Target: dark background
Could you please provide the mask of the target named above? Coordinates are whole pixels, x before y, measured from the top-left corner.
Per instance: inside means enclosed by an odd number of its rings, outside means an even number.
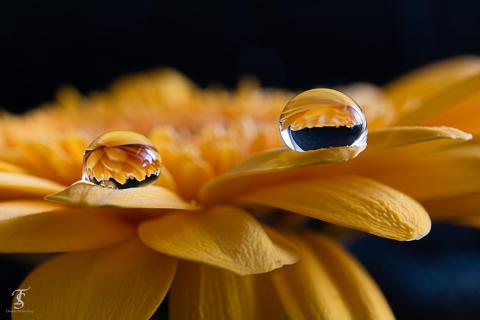
[[[334,85],[363,80],[383,84],[403,72],[432,61],[454,55],[480,53],[480,1],[391,0],[333,1],[280,0],[254,1],[199,1],[187,0],[167,1],[137,0],[133,2],[99,0],[95,1],[0,1],[0,106],[14,112],[22,112],[52,98],[56,89],[63,84],[74,85],[84,92],[105,88],[113,80],[122,75],[161,66],[170,66],[180,70],[202,86],[215,83],[233,87],[242,74],[255,74],[264,85],[298,89],[321,85]],[[400,319],[477,319],[480,302],[480,231],[473,229],[445,225],[434,226],[431,235],[419,242],[401,243],[368,236],[349,248],[368,269],[375,278]],[[23,257],[2,255],[0,259],[0,308],[5,309],[11,303],[11,294],[32,267]]]
[[[255,74],[266,86],[279,86],[298,89],[321,85],[333,85],[362,80],[383,84],[400,73],[433,60],[458,54],[480,52],[480,2],[461,0],[454,1],[418,0],[346,0],[316,1],[310,0],[208,1],[178,0],[172,1],[138,0],[129,2],[114,0],[80,1],[17,1],[5,0],[0,2],[0,106],[12,111],[23,111],[52,98],[56,89],[62,84],[71,84],[86,92],[95,89],[101,89],[118,76],[159,66],[170,66],[178,69],[203,86],[212,83],[220,83],[228,87],[233,87],[242,74]]]

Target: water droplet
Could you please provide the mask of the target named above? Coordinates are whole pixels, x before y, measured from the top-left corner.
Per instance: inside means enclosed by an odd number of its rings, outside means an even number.
[[[138,187],[153,183],[159,177],[161,170],[161,159],[157,151],[148,139],[142,135],[134,132],[124,131],[114,131],[103,134],[93,141],[87,148],[84,154],[82,173],[82,179],[107,188],[122,189]]]
[[[281,136],[285,144],[291,149],[297,151],[306,151],[315,150],[323,148],[350,146],[358,147],[365,146],[367,142],[367,125],[364,113],[354,100],[341,92],[330,89],[320,88],[322,89],[314,89],[303,92],[291,99],[283,110],[279,122]]]

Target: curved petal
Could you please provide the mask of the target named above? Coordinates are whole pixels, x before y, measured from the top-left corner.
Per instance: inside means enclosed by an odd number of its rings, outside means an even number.
[[[322,263],[332,280],[338,288],[354,319],[394,319],[392,312],[381,292],[373,280],[363,268],[347,252],[333,241],[326,237],[318,233],[311,233],[307,235],[308,242],[316,256]]]
[[[120,189],[113,189],[101,187],[87,182],[80,181],[57,193],[48,195],[46,199],[51,201],[80,206],[107,207],[135,208],[156,209],[185,209],[183,210],[195,209],[194,205],[183,200],[173,192],[165,188],[158,186],[149,186],[140,188]]]
[[[149,319],[163,300],[169,288],[176,270],[176,260],[155,252],[141,244],[137,239],[115,246],[93,251],[63,254],[52,258],[39,266],[21,283],[20,288],[30,288],[28,294],[24,299],[25,305],[24,309],[33,310],[36,317],[45,319]],[[13,319],[30,319],[31,313],[13,313]]]
[[[3,172],[21,173],[25,173],[25,169],[8,162],[0,161],[0,171]]]
[[[407,126],[397,126],[388,128],[375,130],[370,132],[368,138],[368,143],[369,145],[365,152],[372,152],[380,149],[398,147],[429,141],[446,139],[447,140],[457,140],[464,141],[472,139],[472,135],[464,132],[455,128],[445,127]]]
[[[398,120],[397,124],[416,124],[423,123],[434,124],[444,124],[438,120],[443,118],[449,120],[445,116],[452,112],[458,112],[465,118],[465,122],[469,121],[468,117],[474,117],[478,122],[478,118],[475,106],[476,107],[480,98],[478,94],[480,87],[480,71],[476,74],[466,79],[453,84],[449,87],[433,96],[429,97],[418,103],[415,109],[405,114]],[[448,125],[459,125],[463,129],[475,129],[478,127],[466,127],[462,126],[462,121],[448,121]],[[433,120],[437,118],[438,121]]]
[[[294,169],[328,163],[344,162],[354,158],[363,151],[364,147],[339,147],[335,148],[328,148],[305,152],[299,152],[288,149],[276,149],[258,153],[240,163],[226,174],[223,179],[229,177],[248,176],[276,172],[290,169]]]
[[[47,194],[61,190],[64,187],[52,181],[29,175],[20,173],[4,172],[0,172],[0,199],[4,199],[11,200],[16,198],[37,197],[41,197]]]
[[[203,265],[183,262],[180,262],[177,274],[172,285],[169,301],[169,316],[171,320],[204,319],[214,320],[231,319],[257,319],[255,311],[254,289],[252,284],[251,277],[241,277],[227,271]]]
[[[362,155],[347,164],[341,162],[352,160],[362,151],[361,149],[339,148],[323,149],[311,152],[278,151],[269,151],[256,155],[224,174],[212,180],[201,191],[200,198],[207,203],[213,203],[225,201],[245,191],[263,186],[273,185],[286,180],[297,179],[302,176],[322,175],[334,168],[341,173],[346,166],[362,165],[369,162],[372,155],[382,154],[381,158],[385,161],[385,151],[402,146],[419,145],[426,140],[430,144],[435,141],[462,141],[470,139],[470,135],[454,128],[440,127],[393,127],[374,131],[369,134],[368,146]]]
[[[139,228],[139,235],[142,241],[152,248],[165,254],[188,260],[200,262],[227,269],[241,275],[267,272],[285,265],[296,262],[298,258],[295,249],[288,241],[274,231],[262,226],[249,214],[239,209],[232,207],[214,207],[204,212],[189,212],[175,213],[142,223]]]
[[[259,319],[292,319],[288,310],[286,310],[286,306],[282,301],[274,283],[272,275],[275,272],[280,272],[284,268],[280,268],[269,273],[250,276],[247,276],[252,279],[255,292],[254,297],[256,304],[252,304],[255,308],[255,313]]]
[[[476,133],[479,133],[480,115],[478,111],[478,106],[480,102],[480,77],[476,77],[476,89],[459,97],[457,101],[453,101],[448,105],[443,108],[432,113],[422,121],[422,124],[427,125],[446,125],[456,127]]]
[[[376,180],[408,194],[421,202],[436,199],[458,196],[480,192],[480,170],[478,170],[480,163],[480,145],[466,144],[423,154],[412,150],[406,150],[391,155],[387,162],[385,157],[370,158],[368,163],[364,163],[364,167],[358,169],[363,173]]]
[[[286,315],[270,280],[270,273],[252,276],[239,276],[227,271],[205,265],[190,263],[181,261],[172,286],[169,301],[169,319],[178,320],[190,319],[219,320],[227,319],[238,320],[249,319],[253,320],[274,319],[286,319]]]
[[[86,250],[111,245],[135,234],[133,227],[118,218],[115,214],[96,211],[92,209],[77,209],[67,208],[43,201],[22,201],[0,202],[0,252],[56,252]]]
[[[428,215],[421,205],[411,198],[385,185],[366,178],[355,176],[326,176],[318,178],[301,180],[294,182],[289,182],[259,189],[239,196],[237,201],[265,205],[290,211],[343,226],[364,231],[380,236],[397,240],[413,240],[423,237],[430,231],[431,223]]]
[[[250,185],[256,176],[278,173],[290,170],[329,163],[349,161],[354,158],[363,151],[364,147],[340,147],[338,148],[329,148],[306,152],[298,152],[287,149],[276,149],[258,153],[242,162],[231,170],[220,176],[211,180],[202,189],[200,193],[200,197],[204,202],[209,203],[214,202],[220,199],[236,193],[239,188]]]
[[[318,260],[310,248],[299,238],[290,235],[290,239],[294,241],[300,252],[302,257],[299,262],[291,266],[287,266],[271,273],[276,292],[283,304],[289,319],[350,319],[355,318],[350,313],[348,303],[343,299],[342,294],[331,277],[327,268],[323,265],[322,261]]]
[[[449,59],[440,61],[410,72],[395,80],[386,86],[385,91],[388,97],[394,104],[399,112],[408,114],[411,111],[419,108],[425,100],[442,92],[450,90],[451,86],[479,73],[480,71],[480,58],[475,56],[460,56]]]
[[[350,256],[328,239],[314,237],[310,241],[313,247],[308,246],[306,241],[298,237],[292,237],[303,256],[298,263],[265,274],[248,276],[238,276],[226,271],[203,265],[181,262],[170,293],[169,311],[171,319],[332,319],[394,319],[393,315],[381,293],[368,275]],[[324,248],[325,252],[319,252],[320,248]]]

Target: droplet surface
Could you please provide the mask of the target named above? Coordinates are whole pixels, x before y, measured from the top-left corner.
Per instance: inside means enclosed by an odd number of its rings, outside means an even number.
[[[314,89],[303,92],[291,99],[284,108],[280,117],[279,126],[282,139],[289,148],[296,151],[308,151],[326,148],[351,146],[354,147],[361,147],[366,145],[367,141],[367,125],[364,113],[355,101],[343,93],[332,89],[321,88],[319,89]]]
[[[122,189],[144,186],[152,183],[160,176],[161,168],[161,159],[157,151],[148,139],[142,135],[134,132],[124,131],[114,131],[103,134],[93,141],[87,148],[84,154],[82,173],[82,179],[107,188]]]

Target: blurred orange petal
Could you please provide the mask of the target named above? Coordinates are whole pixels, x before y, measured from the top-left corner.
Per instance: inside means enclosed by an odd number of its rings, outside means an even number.
[[[480,58],[475,56],[460,56],[427,65],[406,74],[393,81],[385,87],[385,91],[388,97],[400,113],[410,117],[419,111],[423,112],[424,106],[428,100],[442,92],[447,92],[452,90],[452,86],[456,84],[480,73]]]
[[[21,173],[4,172],[0,172],[0,199],[5,199],[10,200],[18,198],[33,198],[45,196],[47,194],[61,190],[64,187],[52,181],[29,175]]]

